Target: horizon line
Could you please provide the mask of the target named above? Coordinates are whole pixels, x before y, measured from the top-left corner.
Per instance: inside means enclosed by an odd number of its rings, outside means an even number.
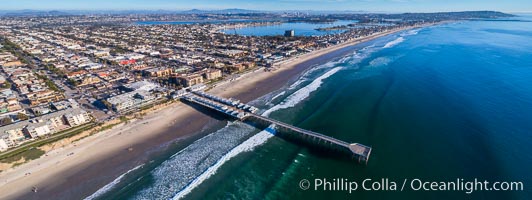
[[[479,12],[488,11],[495,12],[518,13],[532,13],[532,11],[512,11],[490,10],[485,9],[481,10],[444,10],[422,11],[379,11],[357,10],[324,10],[304,9],[300,10],[296,9],[278,10],[262,10],[250,9],[236,8],[214,9],[200,9],[196,8],[188,9],[31,9],[27,9],[0,9],[0,12],[11,11],[88,11],[92,12],[101,11],[111,11],[115,12],[126,11],[151,11],[155,12],[160,11],[181,12],[186,11],[195,11],[193,10],[202,11],[214,11],[237,10],[247,11],[262,12],[323,12],[363,12],[370,13],[374,12],[385,13],[432,13],[455,12]]]

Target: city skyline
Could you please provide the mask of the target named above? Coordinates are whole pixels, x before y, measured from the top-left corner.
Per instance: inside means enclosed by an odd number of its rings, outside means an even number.
[[[505,12],[528,12],[532,11],[532,2],[523,0],[505,1],[488,0],[484,1],[480,0],[461,1],[455,0],[446,1],[428,0],[281,0],[267,1],[255,0],[247,1],[241,0],[231,1],[223,0],[219,1],[209,0],[199,0],[194,2],[162,0],[149,1],[139,0],[125,1],[127,0],[109,1],[98,0],[92,1],[77,1],[59,0],[55,1],[43,0],[22,0],[20,1],[4,1],[2,10],[22,10],[26,9],[39,10],[174,10],[207,9],[216,10],[233,8],[266,11],[299,10],[332,11],[358,11],[381,12],[441,12],[454,11],[477,10],[493,10]]]

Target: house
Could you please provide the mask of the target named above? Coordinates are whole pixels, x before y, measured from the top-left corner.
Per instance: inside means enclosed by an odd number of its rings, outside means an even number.
[[[110,56],[110,55],[109,51],[105,51],[101,50],[103,51],[97,51],[92,54],[96,57],[101,57]]]
[[[67,73],[67,78],[70,78],[68,79],[72,78],[81,77],[87,74],[88,72],[84,70],[79,70],[81,71],[78,71]]]
[[[118,63],[121,65],[128,65],[135,64],[136,62],[136,60],[135,59],[131,59],[129,60],[122,60]]]
[[[99,77],[91,75],[87,76],[81,79],[81,81],[78,86],[82,86],[94,84],[102,82],[101,81],[101,79]]]
[[[43,91],[33,92],[28,93],[24,96],[30,101],[30,104],[31,106],[38,105],[45,103],[47,103],[60,100],[62,97],[55,92],[51,90],[41,90]]]

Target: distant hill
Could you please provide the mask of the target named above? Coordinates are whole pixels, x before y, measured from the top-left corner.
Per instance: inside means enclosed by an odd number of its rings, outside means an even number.
[[[496,11],[463,11],[459,12],[441,12],[427,13],[425,14],[440,15],[448,15],[457,16],[465,18],[490,18],[509,17],[514,17],[515,15],[505,13]],[[410,15],[415,15],[420,13],[405,13],[403,14]]]
[[[234,8],[232,9],[214,10],[206,10],[194,9],[180,12],[180,13],[185,14],[236,14],[255,13],[263,13],[267,11],[263,11],[251,10]]]
[[[71,15],[70,13],[61,11],[54,10],[50,11],[35,10],[31,10],[28,9],[24,10],[6,11],[0,12],[1,15],[10,16],[56,16]]]
[[[0,10],[0,16],[56,16],[75,15],[98,14],[177,14],[249,14],[272,13],[280,14],[285,13],[292,13],[294,12],[312,14],[344,14],[348,15],[357,14],[366,14],[373,15],[377,14],[400,15],[406,16],[423,14],[437,16],[457,16],[465,18],[487,18],[510,17],[515,16],[513,15],[495,11],[473,11],[451,12],[412,13],[402,13],[376,12],[354,11],[345,10],[341,11],[324,11],[302,10],[269,11],[252,10],[235,8],[230,9],[214,10],[209,10],[193,9],[184,11],[172,10],[93,10],[32,10],[28,9],[24,10]]]

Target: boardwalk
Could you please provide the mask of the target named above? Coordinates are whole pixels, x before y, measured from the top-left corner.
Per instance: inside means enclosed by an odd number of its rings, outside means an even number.
[[[197,104],[211,109],[228,115],[243,121],[248,120],[252,120],[259,121],[263,123],[273,124],[277,127],[289,130],[294,134],[298,134],[302,138],[308,141],[319,144],[326,144],[340,150],[351,153],[358,161],[367,163],[372,150],[371,147],[356,143],[350,143],[340,140],[318,133],[300,128],[283,122],[259,115],[255,114],[256,108],[246,104],[241,103],[237,100],[219,97],[202,92],[195,92],[190,94],[189,94],[182,97],[183,100]]]

